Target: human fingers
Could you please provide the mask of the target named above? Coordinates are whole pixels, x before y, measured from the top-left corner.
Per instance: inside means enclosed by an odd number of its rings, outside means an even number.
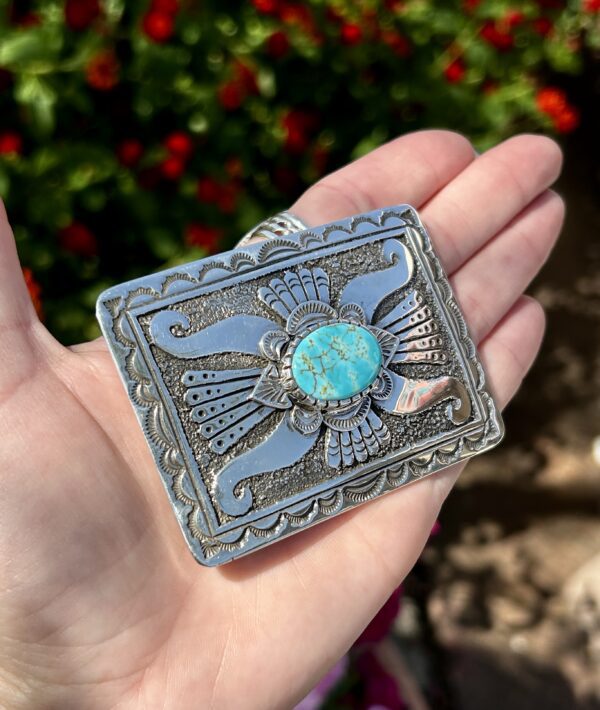
[[[553,183],[560,172],[562,160],[561,151],[556,143],[547,137],[534,135],[517,135],[487,151],[470,164],[431,199],[421,210],[421,216],[432,236],[436,250],[447,273],[451,274],[487,243],[533,200]]]
[[[475,158],[475,153],[469,141],[460,134],[442,130],[424,130],[397,138],[325,177],[306,191],[292,207],[291,211],[299,216],[309,225],[321,224],[351,215],[402,202],[418,207],[464,170]]]
[[[542,266],[556,241],[562,226],[565,208],[562,198],[553,191],[545,191],[458,270],[451,279],[454,292],[469,326],[471,334],[476,341],[482,340],[510,308],[527,287]]]

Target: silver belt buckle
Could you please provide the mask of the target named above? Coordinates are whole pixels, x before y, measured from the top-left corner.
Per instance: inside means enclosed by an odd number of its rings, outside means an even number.
[[[504,435],[500,415],[486,387],[482,367],[448,282],[415,209],[402,204],[350,218],[253,243],[250,234],[242,248],[118,285],[104,292],[98,300],[98,318],[191,551],[200,564],[213,566],[225,563],[494,446]]]

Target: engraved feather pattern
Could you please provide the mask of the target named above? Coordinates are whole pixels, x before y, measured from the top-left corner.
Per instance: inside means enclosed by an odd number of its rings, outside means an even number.
[[[377,321],[375,326],[399,337],[399,343],[390,362],[395,364],[417,362],[425,362],[429,364],[443,364],[448,359],[442,348],[443,341],[439,333],[439,326],[433,317],[429,306],[423,306],[423,296],[416,290],[411,292],[406,296],[385,316]]]
[[[329,277],[322,269],[316,268],[312,270],[301,269],[297,272],[286,272],[282,278],[275,278],[270,281],[268,286],[261,287],[258,292],[259,299],[280,317],[286,320],[297,306],[308,301],[316,300],[325,303],[329,303]]]
[[[327,462],[330,467],[337,468],[342,465],[351,466],[356,462],[361,463],[367,460],[370,456],[377,454],[390,440],[390,433],[388,427],[374,412],[370,411],[364,421],[357,427],[348,431],[327,430],[325,443]]]
[[[199,424],[199,433],[210,442],[211,449],[217,453],[224,453],[249,431],[273,412],[272,408],[256,401],[250,400],[249,396],[258,382],[263,369],[257,368],[217,371],[187,371],[181,380],[186,387],[185,400],[191,407],[191,419]]]

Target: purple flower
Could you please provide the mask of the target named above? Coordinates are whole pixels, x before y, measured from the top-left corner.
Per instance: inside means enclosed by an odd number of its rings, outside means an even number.
[[[348,666],[348,656],[343,656],[328,672],[301,702],[296,706],[294,710],[318,710],[326,699],[331,691],[344,675]]]
[[[397,615],[400,607],[402,588],[398,587],[392,594],[380,610],[364,630],[355,643],[357,644],[374,643],[383,639],[387,634],[392,626]]]
[[[363,706],[369,710],[381,709],[390,710],[408,710],[401,697],[395,678],[387,672],[372,652],[366,651],[357,659],[356,666],[359,673],[363,680]]]

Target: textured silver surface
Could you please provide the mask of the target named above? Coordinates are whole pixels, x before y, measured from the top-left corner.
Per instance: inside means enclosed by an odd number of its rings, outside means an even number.
[[[401,205],[276,238],[110,288],[98,299],[98,317],[191,550],[201,564],[221,564],[495,445],[502,438],[502,422],[485,385],[482,368],[448,283],[414,208]],[[319,400],[300,391],[290,373],[291,356],[300,339],[320,324],[344,322],[369,329],[377,338],[384,358],[377,380],[348,400]]]

